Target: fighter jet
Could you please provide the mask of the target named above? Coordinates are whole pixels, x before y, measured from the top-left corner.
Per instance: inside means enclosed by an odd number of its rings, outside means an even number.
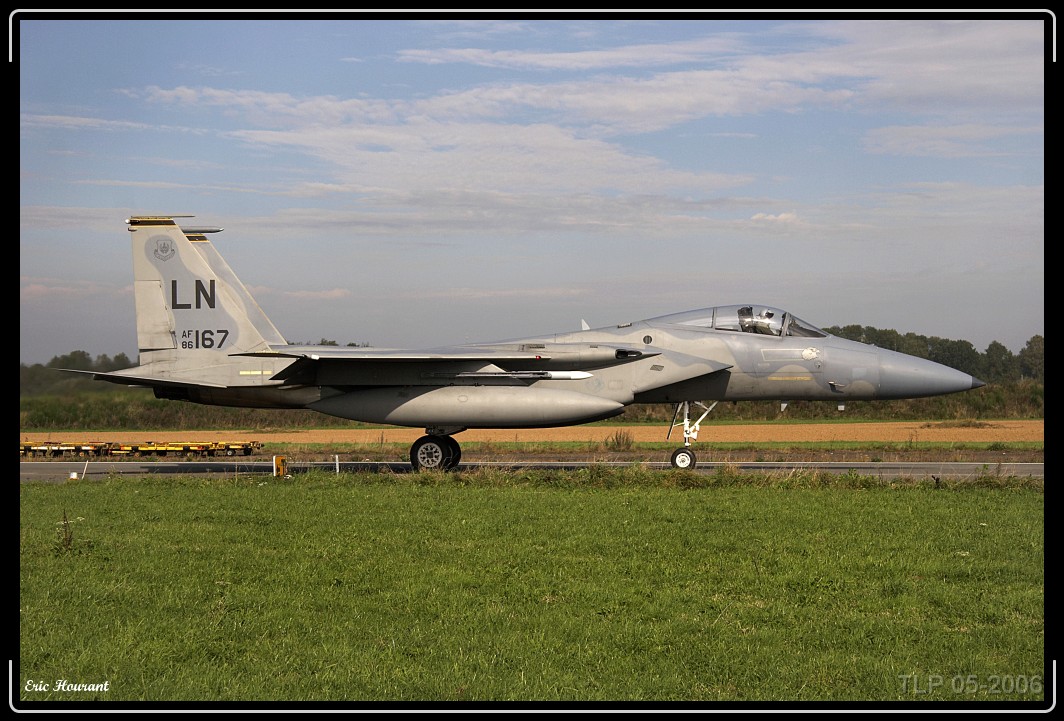
[[[847,401],[913,398],[960,392],[985,385],[966,373],[927,360],[835,337],[786,311],[757,304],[724,305],[603,327],[504,341],[412,350],[293,345],[285,340],[206,236],[220,227],[180,227],[176,216],[135,216],[126,220],[132,239],[136,315],[140,366],[93,376],[102,381],[154,388],[155,397],[224,406],[305,409],[363,422],[425,428],[426,434],[411,445],[410,462],[415,469],[451,470],[461,462],[461,448],[453,436],[469,428],[534,428],[582,424],[616,416],[633,403],[675,403],[672,428],[683,427],[683,445],[672,454],[672,466],[689,469],[697,464],[692,445],[707,414],[718,401],[791,400]],[[691,408],[704,411],[694,419]]]

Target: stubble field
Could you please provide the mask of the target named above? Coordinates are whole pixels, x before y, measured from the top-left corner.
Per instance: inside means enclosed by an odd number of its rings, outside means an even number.
[[[923,442],[946,443],[1044,442],[1044,420],[1016,421],[920,421],[848,423],[778,424],[752,424],[703,426],[699,437],[704,441],[722,443],[764,442],[869,442],[910,443]],[[458,437],[462,442],[475,441],[532,443],[536,442],[603,441],[620,431],[627,432],[637,443],[665,441],[668,428],[660,425],[594,425],[535,429],[475,429],[462,432]],[[283,430],[212,431],[202,432],[240,440],[256,440],[266,443],[359,443],[388,442],[412,442],[425,433],[420,428],[376,428]],[[114,441],[139,441],[156,439],[175,434],[161,431],[91,433],[93,440]],[[41,441],[74,434],[36,432],[19,434],[24,441]],[[176,435],[190,436],[194,432],[181,432]],[[675,440],[681,432],[677,429],[672,433]]]
[[[952,460],[978,462],[1041,462],[1044,454],[1044,420],[1003,421],[920,421],[837,423],[774,423],[703,425],[694,446],[699,458],[729,461],[751,460],[768,452],[777,460],[812,460],[829,454],[832,460],[896,460],[902,457],[915,461],[947,457]],[[472,429],[456,435],[464,450],[465,460],[485,460],[530,455],[574,460],[592,453],[594,459],[631,460],[667,458],[669,449],[682,445],[682,429],[674,428],[670,437],[667,425],[629,425],[605,424],[539,429]],[[380,457],[401,456],[425,430],[418,428],[378,427],[290,430],[144,431],[20,433],[22,442],[75,441],[124,442],[225,440],[231,442],[258,441],[265,455],[284,453],[306,459],[351,454],[366,456],[376,449]]]

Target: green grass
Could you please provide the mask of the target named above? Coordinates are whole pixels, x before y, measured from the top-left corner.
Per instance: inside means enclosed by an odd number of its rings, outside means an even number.
[[[918,481],[893,486],[859,476],[698,474],[592,467],[582,472],[468,472],[448,474],[300,474],[288,480],[254,476],[25,484],[20,487],[20,656],[15,674],[21,703],[41,701],[773,701],[1044,701],[1044,494],[1038,480],[993,478],[941,487]],[[75,683],[108,683],[107,692],[26,690],[59,679]]]

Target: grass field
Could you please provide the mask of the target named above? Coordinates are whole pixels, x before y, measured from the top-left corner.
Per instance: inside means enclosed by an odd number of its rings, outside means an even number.
[[[592,467],[584,471],[368,475],[300,474],[286,481],[268,477],[111,479],[56,485],[23,484],[20,490],[20,648],[14,679],[16,706],[79,702],[428,702],[435,707],[454,702],[849,702],[861,705],[988,702],[995,706],[1045,707],[1048,689],[1044,627],[1044,492],[1039,481],[998,478],[956,485],[911,482],[898,486],[858,477],[708,475]]]

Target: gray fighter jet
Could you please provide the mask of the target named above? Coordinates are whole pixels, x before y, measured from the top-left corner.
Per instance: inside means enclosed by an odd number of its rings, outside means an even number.
[[[139,366],[93,377],[110,382],[152,387],[157,397],[217,405],[266,408],[303,408],[358,421],[425,428],[427,433],[413,444],[409,456],[415,469],[452,469],[460,462],[461,450],[453,435],[470,428],[531,428],[582,424],[618,415],[631,403],[675,403],[673,426],[683,428],[683,445],[671,456],[674,467],[691,468],[697,461],[691,447],[705,418],[717,401],[798,400],[848,401],[912,398],[964,391],[985,385],[970,375],[927,360],[835,337],[783,310],[754,304],[719,306],[604,327],[515,340],[416,350],[395,350],[289,345],[206,236],[220,228],[179,227],[176,216],[140,216],[127,219],[133,249]],[[704,412],[693,419],[692,406]]]

